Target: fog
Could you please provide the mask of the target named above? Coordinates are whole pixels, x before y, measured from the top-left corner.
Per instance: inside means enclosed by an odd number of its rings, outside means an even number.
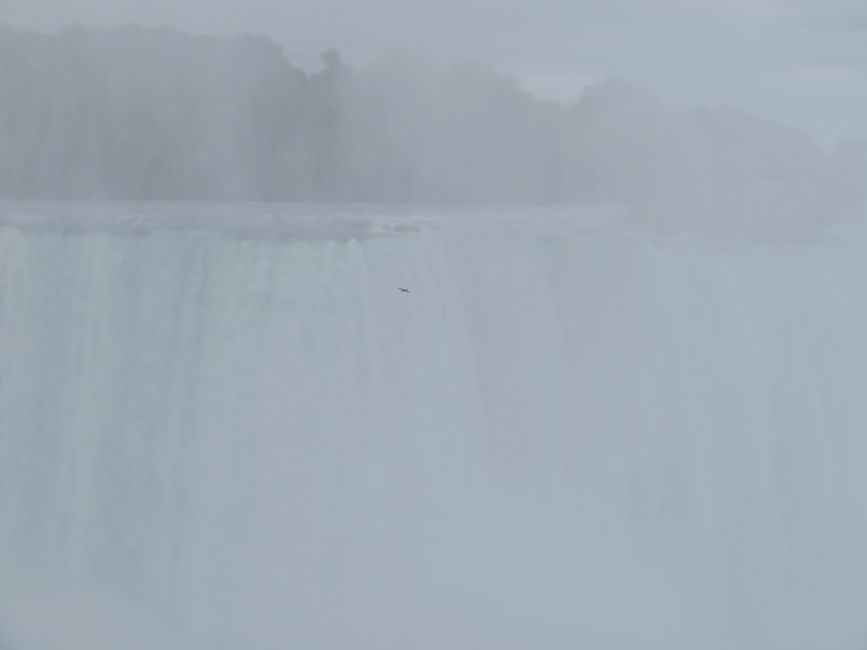
[[[5,1],[0,32],[0,650],[210,649],[435,650],[606,648],[613,650],[860,650],[867,644],[867,509],[864,384],[867,380],[867,149],[860,92],[863,8],[849,2],[583,2],[578,5],[475,2],[438,5],[328,2],[174,3]]]
[[[263,36],[213,37],[131,26],[117,29],[71,28],[49,35],[4,30],[0,35],[3,50],[0,196],[17,199],[218,200],[363,203],[522,204],[616,203],[629,205],[647,221],[775,222],[828,222],[856,208],[864,191],[865,147],[854,139],[823,148],[798,130],[733,109],[685,105],[623,80],[608,79],[586,87],[577,102],[567,104],[533,97],[514,78],[478,64],[438,65],[423,56],[404,53],[383,54],[362,68],[347,62],[336,48],[322,53],[319,70],[308,73],[292,65],[278,44]]]
[[[230,36],[240,33],[267,34],[284,47],[292,63],[310,71],[316,70],[318,53],[339,46],[348,61],[364,66],[385,50],[410,49],[444,64],[466,61],[486,63],[517,78],[534,91],[569,101],[577,99],[584,85],[613,76],[681,98],[690,104],[733,105],[767,118],[789,123],[826,142],[852,136],[867,137],[864,33],[866,22],[864,5],[858,0],[586,0],[571,3],[560,0],[442,0],[436,3],[411,0],[5,0],[0,7],[0,19],[20,29],[55,30],[76,23],[114,28],[129,23],[175,27],[190,32]]]

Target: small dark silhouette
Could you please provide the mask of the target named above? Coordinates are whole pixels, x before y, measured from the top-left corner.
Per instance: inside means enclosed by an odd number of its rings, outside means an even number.
[[[406,293],[410,293],[409,289],[404,288],[402,287],[398,287],[398,289],[402,292]]]

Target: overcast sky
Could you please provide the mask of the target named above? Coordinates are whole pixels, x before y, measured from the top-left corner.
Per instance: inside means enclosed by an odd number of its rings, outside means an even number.
[[[576,98],[586,84],[609,74],[640,83],[689,102],[733,106],[792,123],[826,142],[849,134],[867,137],[867,0],[63,0],[61,0],[0,0],[0,20],[14,28],[53,30],[71,23],[115,25],[131,22],[172,26],[191,31],[225,34],[244,32],[264,33],[280,41],[292,62],[308,70],[315,68],[318,52],[335,45],[348,61],[363,64],[384,50],[413,49],[446,63],[469,60],[488,63],[519,78],[524,86],[538,94],[565,100]]]

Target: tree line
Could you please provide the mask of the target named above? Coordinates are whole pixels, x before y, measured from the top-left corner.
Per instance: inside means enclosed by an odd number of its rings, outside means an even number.
[[[586,89],[579,101],[565,104],[541,100],[522,90],[515,80],[483,66],[457,65],[442,69],[411,55],[384,56],[362,69],[349,64],[334,49],[322,54],[322,69],[308,74],[291,64],[277,44],[261,35],[224,38],[131,26],[112,30],[73,27],[53,35],[0,30],[0,196],[7,198],[74,199],[481,203],[566,203],[582,201],[633,202],[669,209],[672,204],[701,205],[794,192],[820,195],[844,177],[858,178],[863,155],[825,151],[800,132],[728,109],[690,109],[671,105],[647,91],[611,80]],[[834,188],[837,196],[854,192],[847,186]]]

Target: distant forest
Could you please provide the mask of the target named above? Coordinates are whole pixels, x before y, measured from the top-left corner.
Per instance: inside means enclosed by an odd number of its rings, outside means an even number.
[[[309,75],[291,64],[275,42],[260,36],[221,38],[133,26],[110,30],[73,27],[52,35],[0,30],[0,196],[8,198],[72,199],[482,203],[641,202],[650,205],[715,203],[788,193],[799,203],[819,195],[839,201],[853,201],[862,172],[863,153],[845,145],[827,153],[800,132],[727,109],[690,109],[673,106],[644,90],[611,80],[586,89],[580,101],[567,105],[538,99],[521,89],[515,80],[481,66],[459,65],[443,69],[411,56],[383,57],[362,69],[347,64],[335,49],[322,54],[322,69]]]

